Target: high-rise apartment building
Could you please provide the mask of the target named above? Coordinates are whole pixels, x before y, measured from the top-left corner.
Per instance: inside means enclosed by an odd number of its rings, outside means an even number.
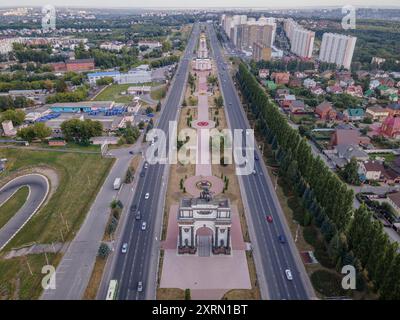
[[[267,47],[262,43],[258,42],[254,42],[253,45],[252,52],[252,56],[255,61],[258,61],[263,60],[268,61],[270,60],[272,55],[272,51],[271,47]]]
[[[319,60],[325,62],[334,63],[347,69],[350,69],[353,55],[357,38],[349,36],[338,34],[328,33],[324,33],[322,39],[321,47],[320,49]]]
[[[313,49],[315,36],[315,32],[307,30],[298,24],[292,19],[286,19],[284,22],[284,30],[290,42],[291,48],[291,52],[292,52],[300,57],[305,58],[311,58],[312,56]]]

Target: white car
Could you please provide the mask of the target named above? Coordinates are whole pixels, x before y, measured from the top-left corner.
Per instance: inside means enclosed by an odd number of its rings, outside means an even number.
[[[142,222],[141,228],[143,231],[146,230],[146,224],[147,226],[146,222]]]
[[[128,244],[126,243],[125,242],[122,246],[121,252],[125,254],[127,252]]]
[[[147,193],[146,192],[145,197],[146,200],[149,199],[150,195],[151,194]]]
[[[293,280],[293,277],[291,272],[288,268],[287,270],[286,268],[285,273],[288,280]]]
[[[142,281],[139,281],[138,283],[137,290],[138,292],[142,292],[143,288],[143,286]]]

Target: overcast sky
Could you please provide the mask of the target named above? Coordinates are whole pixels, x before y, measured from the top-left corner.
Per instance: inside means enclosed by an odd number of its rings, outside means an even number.
[[[273,1],[263,0],[167,0],[115,0],[64,0],[14,0],[12,1],[1,1],[0,6],[41,6],[47,4],[51,4],[57,6],[73,6],[96,7],[136,7],[140,8],[147,7],[232,7],[252,7],[257,8],[264,7],[268,8],[285,7],[318,6],[341,6],[345,5],[366,6],[400,6],[399,0],[315,0],[277,0]]]

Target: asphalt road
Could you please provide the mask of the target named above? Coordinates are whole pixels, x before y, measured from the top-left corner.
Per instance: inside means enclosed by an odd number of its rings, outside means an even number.
[[[134,300],[155,298],[155,274],[157,270],[157,266],[160,225],[162,221],[164,194],[168,178],[168,166],[164,164],[156,164],[144,169],[145,176],[140,178],[131,202],[141,213],[141,220],[135,220],[134,214],[129,213],[123,230],[117,246],[111,272],[111,278],[118,281],[117,300]],[[169,121],[176,120],[181,103],[187,79],[188,69],[199,34],[197,23],[194,27],[185,52],[181,59],[172,84],[167,96],[158,122],[155,127],[168,133]],[[121,253],[121,246],[124,242],[128,244],[128,249],[126,254]],[[139,280],[143,282],[143,291],[138,292],[137,288]],[[140,230],[143,222],[147,224],[146,230]],[[101,299],[105,298],[106,290],[99,295]],[[146,192],[150,195],[150,199],[145,199]]]
[[[49,190],[49,184],[47,178],[39,174],[28,174],[16,178],[7,183],[5,186],[0,189],[0,206],[10,198],[23,186],[28,186],[29,192],[26,202],[18,211],[0,230],[0,250],[2,250],[7,244],[29,220],[37,211],[46,198]]]
[[[131,193],[127,192],[129,187],[123,184],[120,190],[113,190],[113,183],[116,177],[124,178],[128,167],[134,155],[130,154],[129,151],[138,152],[138,148],[134,146],[129,148],[110,150],[109,154],[117,159],[116,160],[89,210],[81,227],[74,238],[56,269],[56,288],[44,290],[41,297],[42,300],[78,300],[82,299],[90,278],[101,241],[110,215],[110,211],[109,206],[112,200],[117,198],[123,203],[127,203]]]
[[[286,224],[284,216],[275,192],[273,184],[268,174],[264,162],[255,160],[255,168],[256,174],[245,176],[239,176],[244,203],[250,218],[249,229],[254,251],[254,255],[257,267],[263,270],[258,270],[259,280],[261,289],[266,286],[267,291],[266,296],[270,299],[276,299],[299,300],[313,298],[313,292],[293,240]],[[214,28],[210,23],[207,27],[209,34],[213,53],[218,69],[220,82],[231,129],[247,129],[249,125],[244,113],[237,93],[229,73],[229,68],[222,55],[220,45],[217,39]],[[290,269],[294,280],[287,280],[285,273],[285,269]],[[287,242],[282,245],[278,240],[278,235],[284,235]],[[273,219],[272,224],[266,221],[266,215],[272,215]],[[257,149],[258,158],[263,159]]]

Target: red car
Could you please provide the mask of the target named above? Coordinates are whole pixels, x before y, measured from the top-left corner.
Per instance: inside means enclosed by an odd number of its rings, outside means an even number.
[[[268,215],[266,218],[268,222],[272,223],[273,219],[271,215]]]

